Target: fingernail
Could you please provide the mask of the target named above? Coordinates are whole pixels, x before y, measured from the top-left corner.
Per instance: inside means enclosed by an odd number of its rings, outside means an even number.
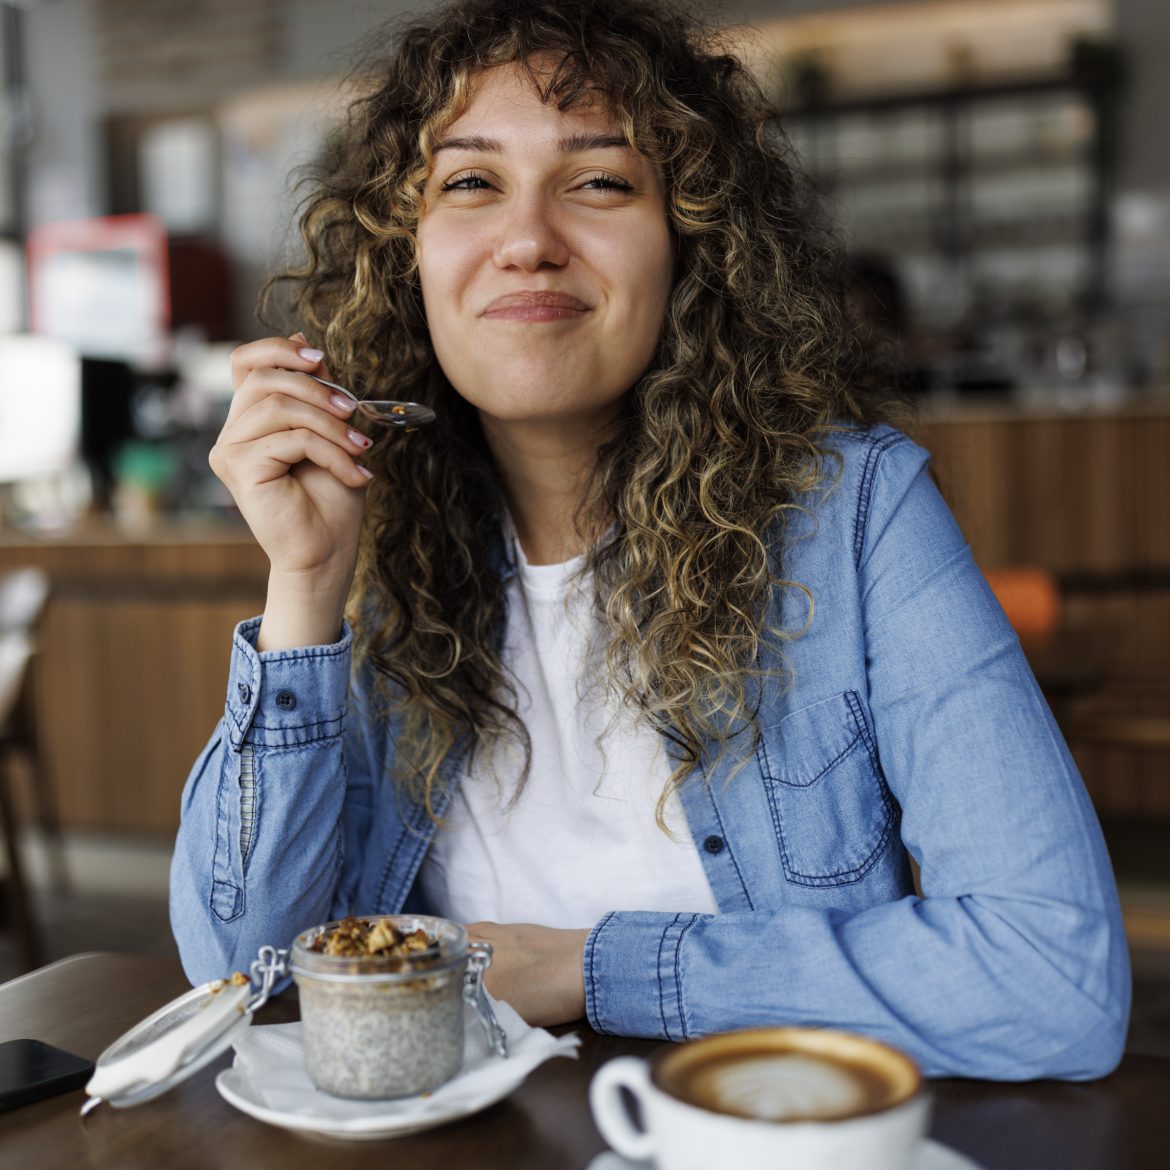
[[[316,362],[322,360],[324,356],[324,352],[318,349],[307,347],[298,348],[298,353],[305,361]]]
[[[364,449],[372,446],[372,440],[358,432],[352,430],[347,430],[347,437],[356,445]]]
[[[367,468],[361,465],[357,465],[359,471],[368,479],[374,479],[374,473]]]
[[[331,403],[338,408],[351,413],[357,405],[355,401],[335,392],[330,398]]]

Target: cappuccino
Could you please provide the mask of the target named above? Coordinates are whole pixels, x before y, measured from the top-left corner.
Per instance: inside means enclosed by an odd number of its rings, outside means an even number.
[[[700,1108],[744,1118],[778,1122],[842,1120],[884,1110],[912,1096],[920,1084],[916,1067],[902,1054],[852,1035],[826,1030],[774,1028],[711,1037],[702,1042],[670,1051],[654,1066],[653,1079],[662,1090],[687,1103]]]
[[[908,1056],[875,1040],[823,1028],[777,1027],[712,1035],[663,1050],[651,1061],[619,1056],[602,1067],[591,1082],[590,1097],[597,1126],[615,1151],[632,1160],[653,1159],[659,1170],[710,1170],[711,1166],[732,1165],[744,1170],[908,1170],[927,1126],[931,1104],[917,1067]],[[632,1095],[639,1107],[638,1117],[630,1114],[624,1094]]]

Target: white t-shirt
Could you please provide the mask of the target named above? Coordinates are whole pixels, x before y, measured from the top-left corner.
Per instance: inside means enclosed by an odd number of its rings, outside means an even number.
[[[660,736],[602,686],[604,655],[598,650],[590,578],[578,576],[584,558],[557,565],[529,566],[515,541],[518,570],[507,586],[508,622],[503,655],[518,684],[518,713],[530,735],[532,751],[529,778],[513,804],[521,759],[519,747],[503,746],[489,763],[483,752],[461,783],[423,863],[421,888],[434,912],[457,921],[523,922],[563,928],[589,928],[612,909],[715,913],[717,907],[678,799],[673,796],[665,808],[670,837],[655,824],[656,804],[672,769]]]

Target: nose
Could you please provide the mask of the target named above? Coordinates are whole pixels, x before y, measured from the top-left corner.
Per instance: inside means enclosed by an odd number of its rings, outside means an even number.
[[[560,267],[568,262],[569,250],[566,242],[556,223],[553,209],[544,197],[536,193],[515,199],[503,214],[499,235],[494,250],[493,259],[498,267],[535,271],[545,266]]]

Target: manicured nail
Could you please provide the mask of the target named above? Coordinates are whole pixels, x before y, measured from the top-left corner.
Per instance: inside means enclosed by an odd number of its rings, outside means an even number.
[[[340,394],[334,393],[330,398],[330,402],[339,409],[344,410],[348,413],[353,411],[357,404],[354,400],[348,398]]]
[[[372,440],[358,432],[351,430],[347,430],[347,437],[356,445],[364,449],[372,446]]]
[[[374,473],[367,468],[361,465],[357,465],[359,471],[368,479],[374,479]]]
[[[324,352],[318,349],[307,347],[298,348],[298,353],[304,360],[312,362],[318,362],[322,360],[324,356]]]

